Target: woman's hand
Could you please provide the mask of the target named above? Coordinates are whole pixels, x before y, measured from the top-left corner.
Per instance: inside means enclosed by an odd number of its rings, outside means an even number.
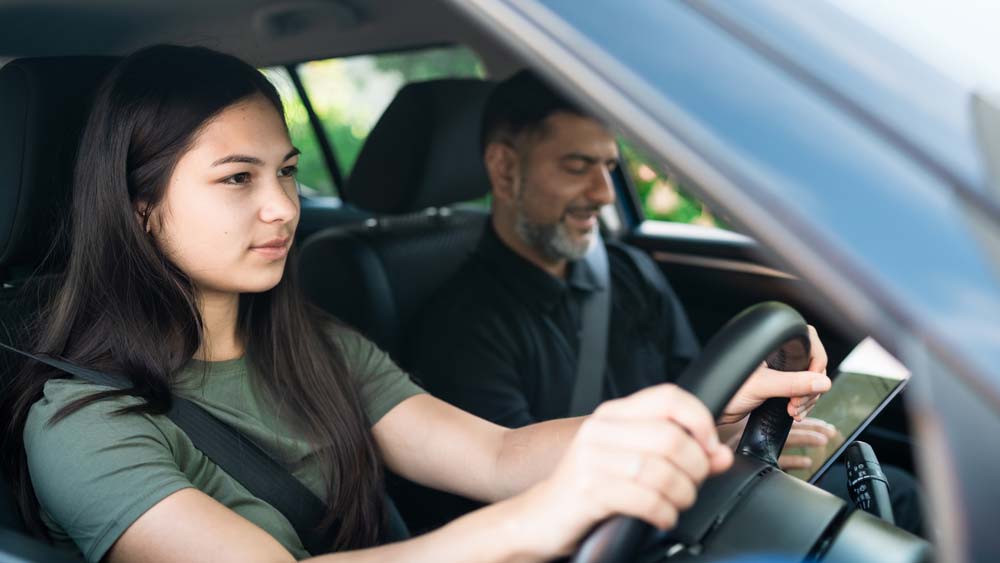
[[[797,421],[804,420],[821,395],[830,389],[831,381],[826,375],[827,355],[814,327],[809,325],[809,332],[811,356],[809,365],[806,371],[798,372],[788,372],[773,370],[762,364],[747,380],[727,406],[718,424],[731,424],[739,421],[770,397],[789,397],[788,414]]]
[[[553,474],[515,500],[526,512],[523,533],[532,534],[541,555],[551,557],[568,554],[596,523],[617,514],[639,518],[661,529],[667,529],[675,525],[679,512],[694,504],[698,487],[707,476],[726,470],[732,462],[732,452],[719,441],[711,414],[698,399],[674,385],[666,384],[645,389],[625,398],[604,403],[583,424]]]

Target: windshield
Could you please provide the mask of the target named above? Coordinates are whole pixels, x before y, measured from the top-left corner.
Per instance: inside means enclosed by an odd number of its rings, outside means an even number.
[[[896,0],[832,0],[833,4],[872,27],[964,86],[977,91],[1000,92],[1000,68],[995,59],[1000,50],[1000,34],[996,34],[996,22],[1000,21],[1000,2],[989,0],[908,0],[902,4]]]

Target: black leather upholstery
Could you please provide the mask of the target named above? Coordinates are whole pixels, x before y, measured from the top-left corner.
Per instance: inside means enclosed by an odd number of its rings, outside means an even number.
[[[4,281],[4,271],[14,266],[30,268],[39,262],[52,243],[54,230],[65,218],[74,157],[91,98],[99,83],[117,60],[110,57],[73,57],[25,59],[16,60],[0,68],[0,281]]]
[[[409,326],[423,304],[439,286],[452,276],[474,247],[488,217],[484,212],[460,211],[438,215],[415,214],[395,218],[372,220],[366,224],[330,229],[316,234],[307,241],[301,252],[299,269],[305,293],[319,306],[360,331],[399,360]]]
[[[87,117],[92,96],[100,82],[116,61],[109,57],[73,57],[59,58],[19,59],[0,68],[0,340],[23,346],[24,327],[51,290],[51,277],[45,276],[29,287],[19,287],[13,278],[28,274],[40,263],[51,246],[56,229],[67,217],[73,162],[81,131]],[[7,486],[0,486],[0,528],[21,529],[22,523]],[[8,352],[0,352],[0,385],[10,375],[8,371],[18,364]],[[24,550],[7,546],[9,553],[25,554],[42,547],[5,530],[6,537],[25,542]],[[55,268],[59,267],[60,257],[52,257],[50,263]]]
[[[304,290],[315,303],[356,328],[400,360],[407,328],[422,305],[458,268],[473,249],[489,217],[485,210],[440,207],[481,197],[489,192],[489,184],[479,149],[480,114],[492,84],[477,80],[440,80],[409,85],[401,90],[367,139],[348,185],[350,202],[381,215],[358,224],[321,231],[306,241],[300,252],[300,271]]]
[[[472,79],[448,79],[409,84],[403,87],[383,114],[365,142],[342,193],[343,198],[350,203],[366,210],[381,214],[402,214],[475,199],[488,193],[488,184],[479,143],[481,116],[492,82]]]

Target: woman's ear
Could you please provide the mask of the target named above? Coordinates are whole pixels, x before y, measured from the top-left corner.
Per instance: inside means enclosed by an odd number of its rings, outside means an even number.
[[[152,209],[148,202],[144,201],[140,201],[135,204],[135,213],[140,226],[145,230],[147,234],[152,233],[153,223],[151,213],[152,215]]]
[[[512,202],[516,199],[519,188],[520,168],[519,157],[513,147],[506,143],[494,141],[487,144],[484,153],[484,162],[491,183],[494,199],[506,203]]]

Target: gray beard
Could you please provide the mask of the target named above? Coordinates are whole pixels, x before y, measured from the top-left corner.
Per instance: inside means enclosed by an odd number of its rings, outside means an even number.
[[[593,237],[584,238],[577,241],[570,235],[565,224],[561,221],[554,224],[542,224],[531,222],[524,213],[521,204],[516,207],[514,229],[516,234],[528,245],[540,253],[543,257],[552,262],[564,260],[574,261],[583,257],[587,252]]]

